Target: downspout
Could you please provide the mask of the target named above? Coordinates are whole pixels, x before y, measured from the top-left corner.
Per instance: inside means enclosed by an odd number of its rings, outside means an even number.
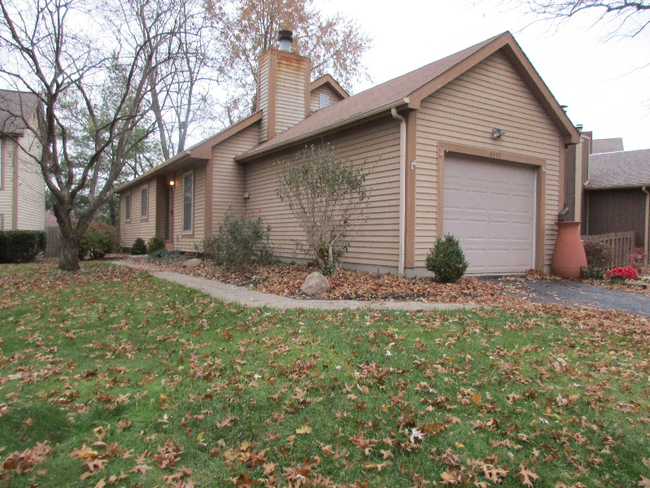
[[[648,192],[647,187],[643,185],[642,190],[646,195],[645,220],[644,248],[644,256],[645,264],[647,265],[649,251],[650,251],[649,235],[650,223],[650,192]]]
[[[400,122],[400,148],[399,191],[399,240],[398,277],[404,277],[405,251],[406,197],[406,119],[397,113],[397,109],[393,107],[391,110],[392,117]]]

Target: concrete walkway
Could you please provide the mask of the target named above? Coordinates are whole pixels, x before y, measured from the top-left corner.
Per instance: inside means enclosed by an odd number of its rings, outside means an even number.
[[[227,302],[234,303],[249,307],[267,307],[277,309],[322,309],[326,310],[357,309],[367,308],[377,310],[407,310],[411,311],[432,310],[454,310],[479,308],[479,305],[473,304],[425,303],[416,301],[402,302],[391,301],[375,302],[347,300],[306,300],[290,298],[256,291],[250,289],[216,281],[179,273],[164,271],[155,271],[155,268],[147,265],[128,261],[114,261],[115,264],[149,272],[152,276],[190,287]]]

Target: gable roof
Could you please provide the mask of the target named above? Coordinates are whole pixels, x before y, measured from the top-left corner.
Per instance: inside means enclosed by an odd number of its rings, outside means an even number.
[[[333,91],[337,93],[340,99],[345,99],[350,97],[350,96],[331,75],[327,74],[323,76],[310,83],[310,92],[317,88],[321,86],[326,85],[330,87]]]
[[[33,115],[37,105],[38,99],[36,95],[31,93],[7,90],[0,90],[0,133],[9,134],[15,134],[20,133],[28,127],[24,120],[30,119]]]
[[[596,154],[614,152],[624,151],[623,140],[622,138],[611,138],[609,139],[596,139],[592,140],[592,154]]]
[[[586,189],[625,188],[632,188],[646,186],[650,186],[650,149],[644,150],[611,152],[600,154],[592,154],[589,158],[589,178],[585,186]]]
[[[579,134],[510,33],[506,32],[459,52],[398,77],[320,110],[266,142],[234,159],[241,161],[246,161],[293,144],[372,116],[392,108],[403,107],[413,109],[419,108],[422,100],[488,57],[495,52],[502,49],[551,118],[560,129],[563,134],[566,144],[576,144],[579,140]]]

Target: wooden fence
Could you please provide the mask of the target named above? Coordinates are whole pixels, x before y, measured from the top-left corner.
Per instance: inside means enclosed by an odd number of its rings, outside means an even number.
[[[612,259],[607,268],[610,269],[616,267],[630,265],[629,255],[633,252],[635,240],[635,231],[630,231],[628,232],[612,233],[596,235],[582,236],[583,241],[599,242],[603,242],[609,245],[612,250]]]
[[[60,234],[58,226],[47,226],[45,229],[47,242],[45,252],[45,257],[58,257],[60,250]]]

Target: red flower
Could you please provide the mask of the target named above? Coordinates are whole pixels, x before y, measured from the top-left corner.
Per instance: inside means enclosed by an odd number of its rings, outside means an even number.
[[[634,279],[638,278],[638,273],[634,267],[628,266],[620,267],[616,268],[606,271],[607,277],[619,277],[627,279]]]

